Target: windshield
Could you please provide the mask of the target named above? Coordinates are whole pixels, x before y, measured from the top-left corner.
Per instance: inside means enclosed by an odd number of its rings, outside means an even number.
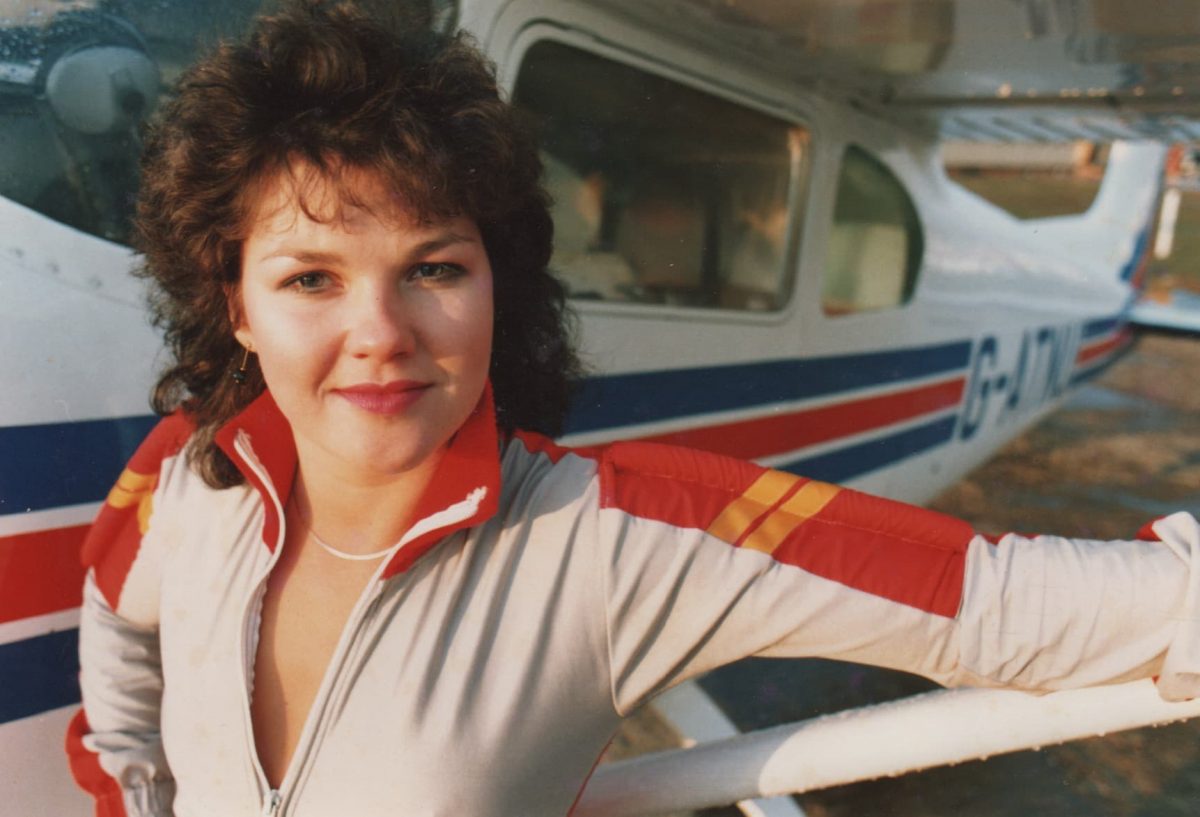
[[[7,0],[0,22],[0,194],[74,228],[114,241],[126,243],[136,194],[140,123],[160,104],[185,66],[221,40],[241,36],[260,4],[243,0]],[[407,15],[420,15],[429,25],[452,25],[454,4],[443,0],[407,3]],[[400,2],[363,4],[393,11]]]
[[[17,0],[17,12],[0,23],[0,194],[70,226],[115,241],[126,241],[136,191],[140,125],[187,63],[221,37],[238,34],[255,10],[254,5],[236,0],[161,0],[62,3],[55,0]]]

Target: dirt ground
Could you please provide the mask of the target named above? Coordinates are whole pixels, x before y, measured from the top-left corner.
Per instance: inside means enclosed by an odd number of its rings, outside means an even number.
[[[967,519],[982,531],[1028,530],[1100,538],[1127,538],[1148,520],[1182,508],[1200,515],[1200,340],[1154,336],[1143,338],[1132,352],[1058,411],[932,503],[935,508]],[[1003,817],[1101,815],[1120,817],[1189,817],[1200,814],[1200,719],[1193,722],[1111,735],[1034,752],[1023,752],[902,777],[841,787],[803,795],[801,802],[809,817]],[[743,730],[906,695],[932,688],[929,682],[908,675],[827,661],[752,661],[723,669],[703,682]],[[614,755],[670,745],[670,729],[648,717],[631,725],[614,743]]]
[[[994,459],[934,501],[934,508],[971,520],[980,530],[1030,530],[1105,538],[1132,535],[1146,520],[1179,509],[1200,510],[1200,341],[1188,338],[1145,336],[1133,351],[1041,424],[1002,450]]]

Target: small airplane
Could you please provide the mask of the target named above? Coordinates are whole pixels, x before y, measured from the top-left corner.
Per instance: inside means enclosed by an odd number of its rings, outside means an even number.
[[[553,264],[572,294],[591,375],[582,386],[564,441],[570,445],[639,437],[706,448],[916,503],[930,499],[1113,362],[1130,343],[1129,311],[1140,287],[1161,186],[1164,143],[1200,139],[1200,9],[1170,0],[1053,2],[1046,0],[559,0],[426,0],[406,4],[430,26],[468,29],[496,63],[502,86],[540,129],[558,236]],[[243,29],[255,8],[207,0],[116,5],[96,0],[9,0],[0,31],[0,374],[0,801],[11,815],[84,814],[91,807],[69,779],[61,747],[67,721],[78,703],[76,657],[81,537],[127,458],[153,423],[146,399],[163,345],[146,318],[141,284],[127,274],[138,260],[125,243],[136,176],[139,124],[198,50]],[[1012,141],[1085,139],[1112,143],[1105,178],[1092,208],[1078,216],[1022,221],[950,181],[938,155],[947,138]]]

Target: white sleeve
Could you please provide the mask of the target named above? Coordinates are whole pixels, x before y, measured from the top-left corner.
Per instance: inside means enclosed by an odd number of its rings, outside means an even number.
[[[764,472],[746,491],[711,501],[711,484],[681,483],[678,467],[667,477],[619,474],[609,480],[607,504],[599,510],[613,697],[622,714],[676,683],[742,657],[824,657],[889,667],[919,674],[946,685],[1002,686],[1041,691],[1117,682],[1161,673],[1160,692],[1168,699],[1200,696],[1200,627],[1198,623],[1200,527],[1185,513],[1158,522],[1154,530],[1162,541],[1103,542],[1009,535],[994,545],[957,519],[816,482],[788,488],[788,476]],[[786,499],[757,503],[753,494],[775,481]],[[705,462],[710,483],[718,482],[723,461]],[[644,449],[670,469],[670,450]]]
[[[613,694],[619,713],[627,714],[668,687],[744,657],[824,657],[894,668],[922,674],[944,684],[951,683],[956,668],[957,634],[954,620],[862,590],[779,561],[764,553],[735,547],[699,531],[674,528],[659,522],[615,516],[608,521],[622,526],[622,540],[611,554],[605,575]]]
[[[163,752],[160,734],[160,709],[163,687],[158,628],[158,599],[163,548],[176,538],[160,529],[174,514],[163,509],[167,499],[166,487],[178,469],[187,469],[182,449],[191,432],[189,422],[179,413],[161,420],[142,443],[108,495],[88,533],[81,550],[82,561],[88,569],[83,590],[80,630],[80,677],[83,705],[70,724],[66,746],[72,772],[78,784],[95,798],[97,814],[136,817],[167,817],[173,813],[174,782]]]
[[[160,740],[160,707],[163,685],[157,628],[136,625],[115,613],[107,604],[90,570],[85,582],[80,628],[80,681],[88,733],[81,736],[82,750],[93,753],[108,781],[99,778],[89,785],[76,768],[76,778],[100,800],[117,796],[110,783],[115,782],[128,817],[170,817],[175,787]],[[81,765],[73,756],[73,766]]]
[[[966,565],[962,606],[957,619],[961,655],[954,682],[1050,690],[1109,683],[1158,673],[1158,691],[1168,701],[1200,697],[1200,616],[1197,609],[1200,575],[1200,527],[1190,515],[1182,513],[1157,521],[1152,529],[1161,541],[1087,541],[1048,536],[1030,538],[1009,534],[993,545],[977,536],[970,546]]]

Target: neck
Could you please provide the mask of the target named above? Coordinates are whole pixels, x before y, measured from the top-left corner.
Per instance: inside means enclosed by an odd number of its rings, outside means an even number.
[[[414,468],[400,473],[383,475],[346,473],[335,468],[323,467],[301,453],[290,505],[295,516],[292,522],[316,534],[320,539],[346,554],[372,554],[395,545],[415,520],[416,505],[433,475],[440,456],[431,457]]]

